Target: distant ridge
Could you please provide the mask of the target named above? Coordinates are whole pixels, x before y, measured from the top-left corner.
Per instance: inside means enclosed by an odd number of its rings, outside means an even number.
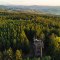
[[[44,13],[45,15],[45,13],[57,15],[60,15],[60,6],[40,6],[36,5],[30,6],[18,5],[0,5],[0,9],[7,10],[12,10],[21,11],[25,11],[30,12],[39,13],[39,12],[43,14]]]

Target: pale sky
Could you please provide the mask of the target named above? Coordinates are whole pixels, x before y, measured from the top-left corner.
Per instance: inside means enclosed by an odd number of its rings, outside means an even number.
[[[60,6],[60,0],[0,0],[0,5],[43,5],[46,6],[44,5],[51,6]]]

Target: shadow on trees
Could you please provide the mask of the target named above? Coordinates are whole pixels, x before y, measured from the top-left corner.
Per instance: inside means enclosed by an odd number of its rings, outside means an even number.
[[[33,30],[30,28],[31,29],[26,29],[24,30],[27,37],[30,43],[33,43],[33,39],[35,35],[35,30]]]

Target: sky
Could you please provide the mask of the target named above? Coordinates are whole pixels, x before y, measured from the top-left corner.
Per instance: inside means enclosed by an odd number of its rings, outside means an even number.
[[[60,6],[60,0],[0,0],[0,5],[37,5],[50,6]]]

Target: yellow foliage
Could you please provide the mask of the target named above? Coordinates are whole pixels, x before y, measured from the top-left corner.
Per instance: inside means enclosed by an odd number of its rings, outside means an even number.
[[[16,50],[16,60],[22,60],[22,51],[20,50]]]

